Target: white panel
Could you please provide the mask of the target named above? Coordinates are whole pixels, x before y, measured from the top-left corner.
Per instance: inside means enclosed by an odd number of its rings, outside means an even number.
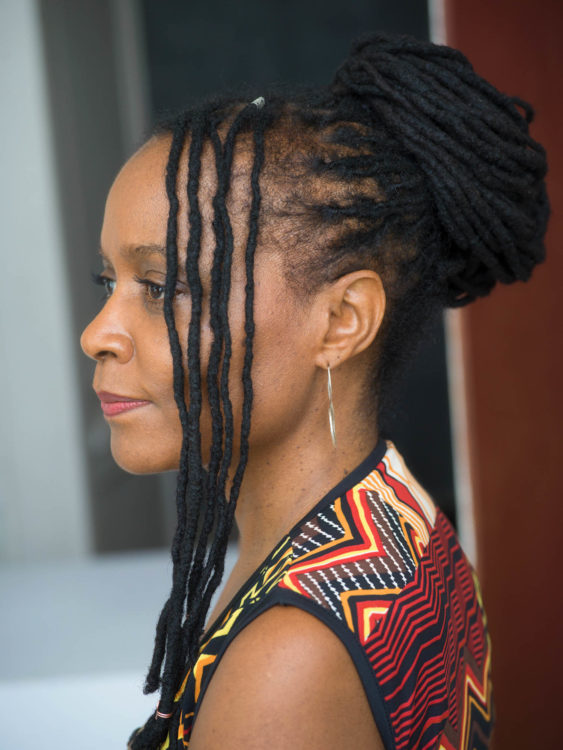
[[[464,343],[461,310],[448,310],[445,315],[445,331],[451,430],[452,430],[452,453],[453,457],[457,529],[459,538],[464,551],[473,566],[477,568],[477,553],[471,468],[467,406],[467,390],[464,365]]]
[[[445,0],[428,0],[428,11],[430,35],[431,41],[437,44],[446,44]]]
[[[2,178],[0,185],[2,291],[0,295],[0,409],[0,559],[25,560],[81,555],[89,549],[89,539],[78,396],[71,349],[79,344],[71,340],[70,309],[58,208],[38,10],[35,0],[1,1],[0,6],[0,93],[4,109],[0,127]]]
[[[461,311],[451,310],[445,313],[445,333],[452,446],[457,524],[458,535],[465,553],[473,565],[477,567],[477,553],[471,469],[467,407],[467,392],[464,367],[464,346]],[[445,0],[428,0],[429,24],[431,40],[438,44],[447,44],[447,32]]]

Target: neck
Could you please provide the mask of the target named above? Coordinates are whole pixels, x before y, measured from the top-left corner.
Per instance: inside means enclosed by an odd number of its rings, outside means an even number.
[[[349,431],[341,425],[337,447],[332,446],[328,425],[323,435],[312,437],[294,433],[284,442],[251,453],[236,511],[236,520],[239,531],[239,564],[250,567],[256,567],[287,532],[333,487],[350,473],[372,450],[377,440],[377,429],[367,430],[359,437],[356,422]]]

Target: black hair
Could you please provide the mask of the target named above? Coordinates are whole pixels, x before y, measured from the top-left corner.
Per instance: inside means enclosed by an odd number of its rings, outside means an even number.
[[[502,94],[475,73],[466,58],[457,50],[405,37],[373,35],[358,42],[328,88],[294,93],[264,92],[264,99],[246,103],[226,97],[181,115],[157,131],[172,134],[166,177],[169,204],[165,313],[174,365],[174,392],[181,419],[183,437],[176,495],[178,523],[172,547],[173,585],[158,622],[153,656],[144,692],[160,691],[159,713],[170,718],[152,717],[130,739],[132,750],[158,747],[168,733],[177,736],[180,702],[173,700],[187,668],[193,666],[211,597],[221,580],[227,543],[248,454],[252,402],[253,268],[259,234],[268,223],[268,242],[281,241],[287,249],[287,278],[305,294],[349,271],[368,266],[380,273],[388,300],[384,321],[375,349],[373,374],[380,417],[399,368],[413,351],[428,320],[445,306],[459,307],[489,293],[496,283],[528,279],[534,266],[545,258],[543,241],[549,210],[544,181],[546,166],[544,149],[529,136],[532,108],[519,99]],[[227,203],[237,149],[251,154],[250,201],[246,247],[245,351],[242,384],[244,394],[238,456],[233,452],[234,422],[228,385],[232,338],[227,315],[234,241]],[[202,228],[198,191],[204,145],[214,154],[217,182],[213,205],[215,245],[211,275],[210,316],[213,341],[206,368],[200,362],[202,287],[198,266]],[[186,363],[175,324],[173,299],[178,271],[178,194],[186,189],[189,209],[189,239],[186,251],[186,274],[192,300]],[[207,469],[203,468],[200,423],[202,404],[202,370],[205,374],[212,422],[212,444]],[[187,186],[179,184],[180,164],[187,143]],[[237,462],[227,498],[228,471]],[[189,404],[185,400],[186,364]]]

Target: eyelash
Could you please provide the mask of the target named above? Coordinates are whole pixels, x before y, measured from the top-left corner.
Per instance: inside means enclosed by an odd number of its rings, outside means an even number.
[[[164,286],[147,279],[142,278],[135,275],[134,280],[139,284],[144,287],[147,304],[158,304],[163,302]],[[112,294],[114,290],[115,280],[101,274],[93,273],[91,278],[95,284],[104,288],[104,294],[101,301],[107,300]],[[151,296],[155,289],[158,296]]]
[[[91,276],[93,283],[104,288],[104,293],[101,299],[104,301],[108,299],[111,294],[113,290],[109,288],[109,284],[116,284],[113,280],[101,274],[96,273],[92,272]]]

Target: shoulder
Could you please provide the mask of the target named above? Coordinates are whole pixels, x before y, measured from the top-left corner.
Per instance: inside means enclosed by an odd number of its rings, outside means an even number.
[[[230,644],[216,670],[202,702],[190,743],[192,750],[211,750],[228,747],[233,750],[250,748],[328,750],[344,747],[383,749],[359,676],[345,647],[331,630],[315,617],[295,607],[275,606],[259,616],[242,630]]]

